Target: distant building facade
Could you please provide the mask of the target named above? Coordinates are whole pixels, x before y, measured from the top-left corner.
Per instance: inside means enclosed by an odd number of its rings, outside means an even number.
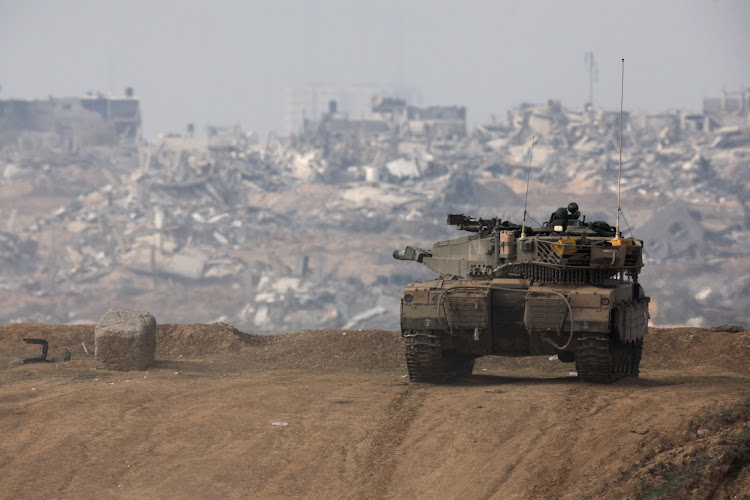
[[[376,95],[370,98],[368,112],[363,118],[351,118],[348,113],[340,111],[338,100],[332,99],[328,102],[326,111],[320,113],[317,119],[303,118],[301,128],[297,132],[308,139],[337,136],[370,136],[387,134],[392,137],[411,137],[424,140],[441,139],[458,139],[466,136],[466,108],[462,106],[440,106],[420,107],[407,104],[404,98]]]
[[[392,85],[367,85],[345,86],[323,85],[308,85],[299,87],[288,88],[285,93],[284,116],[285,135],[294,134],[301,132],[305,121],[320,121],[329,111],[329,105],[332,101],[336,102],[337,112],[342,117],[355,121],[369,121],[377,118],[373,114],[371,103],[374,97],[383,95],[400,96],[414,103],[419,103],[421,99],[419,92],[413,89],[402,89]]]
[[[141,116],[139,100],[133,96],[132,89],[126,89],[125,95],[119,97],[105,96],[100,94],[81,97],[53,98],[43,100],[9,99],[0,100],[0,147],[24,141],[41,140],[45,142],[55,142],[70,150],[83,146],[127,144],[136,144],[141,138]]]
[[[721,96],[716,98],[706,98],[703,102],[703,111],[704,115],[712,117],[724,125],[738,125],[747,122],[750,109],[750,89],[745,89],[738,91],[722,91]]]
[[[462,106],[438,106],[420,107],[408,104],[405,100],[396,98],[377,96],[372,99],[372,110],[377,116],[391,124],[391,128],[403,136],[412,136],[441,139],[452,138],[460,138],[466,136],[466,108]]]

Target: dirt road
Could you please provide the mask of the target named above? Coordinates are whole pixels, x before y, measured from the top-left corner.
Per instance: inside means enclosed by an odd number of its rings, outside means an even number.
[[[112,372],[96,370],[82,343],[92,352],[93,326],[0,325],[0,496],[7,498],[358,498],[750,498],[750,333],[717,333],[699,329],[655,329],[647,336],[640,378],[603,386],[583,383],[570,375],[573,365],[541,358],[479,360],[474,374],[443,387],[408,383],[397,332],[308,331],[270,337],[247,336],[224,324],[205,325],[160,325],[157,335],[157,364],[146,372]],[[6,367],[11,358],[37,355],[38,346],[25,346],[22,337],[48,338],[51,357],[68,345],[74,354],[71,362]]]

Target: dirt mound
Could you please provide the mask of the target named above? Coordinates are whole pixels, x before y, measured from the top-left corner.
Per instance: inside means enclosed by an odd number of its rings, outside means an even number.
[[[237,330],[234,326],[219,322],[210,324],[166,324],[157,326],[157,349],[156,354],[157,358],[173,358],[179,356],[196,356],[229,352],[236,352],[249,345],[253,345],[262,342],[262,337],[250,335]]]
[[[673,442],[667,441],[642,460],[640,492],[642,498],[750,498],[750,421],[750,396],[721,409],[711,408],[698,412],[688,424],[687,432]]]
[[[28,357],[37,357],[41,355],[41,345],[30,345],[23,342],[23,338],[39,338],[48,340],[49,344],[48,357],[53,357],[67,347],[71,352],[74,359],[87,357],[83,346],[84,342],[90,354],[94,354],[94,331],[95,325],[60,325],[46,324],[17,323],[13,324],[0,325],[0,370],[7,368],[8,362],[14,359]]]
[[[225,323],[211,324],[169,324],[157,325],[157,348],[156,355],[157,359],[170,359],[182,356],[191,357],[214,354],[237,352],[244,347],[265,342],[264,337],[246,334]],[[18,323],[16,324],[0,325],[0,369],[7,367],[7,360],[23,357],[40,356],[41,348],[37,345],[28,345],[23,342],[23,338],[40,338],[49,340],[49,358],[66,347],[70,350],[74,359],[84,359],[94,354],[94,333],[95,325],[57,325]]]
[[[486,357],[478,361],[474,375],[440,386],[408,383],[399,332],[310,330],[275,336],[251,336],[222,323],[207,325],[159,325],[157,332],[157,362],[146,372],[111,372],[95,369],[93,354],[93,325],[71,326],[15,324],[0,327],[0,380],[0,491],[12,498],[206,498],[518,498],[748,498],[750,476],[750,331],[732,334],[692,328],[652,329],[646,339],[640,380],[626,379],[607,386],[583,383],[570,374],[573,366],[544,356],[529,358]],[[48,339],[51,356],[67,346],[74,352],[72,362],[35,364],[6,369],[10,358],[37,355],[40,347],[22,344],[25,337]],[[33,480],[43,469],[44,482]]]
[[[718,370],[750,375],[750,329],[737,333],[714,332],[709,329],[684,328],[651,328],[644,342],[642,363],[650,369],[670,369],[684,367],[705,367],[708,372]]]
[[[257,345],[246,353],[253,363],[265,367],[281,366],[289,368],[354,369],[368,371],[405,369],[403,346],[398,332],[375,330],[345,331],[332,330],[304,330],[299,332],[269,336],[265,338],[263,343]]]
[[[373,369],[390,370],[404,368],[403,349],[398,332],[375,330],[348,331],[330,330],[309,330],[268,336],[247,334],[226,323],[207,324],[165,324],[157,326],[157,359],[168,359],[245,351],[247,358],[265,367],[306,368],[311,367]],[[643,365],[649,369],[669,369],[704,366],[712,371],[721,370],[750,375],[750,329],[737,333],[727,333],[698,328],[651,328],[644,342]],[[23,344],[23,338],[44,338],[50,341],[49,356],[68,347],[75,357],[85,357],[84,344],[89,353],[93,354],[94,325],[56,325],[19,323],[0,326],[0,368],[5,358],[39,355],[40,347]],[[484,368],[505,366],[520,369],[527,366],[545,365],[543,358],[515,358],[489,357],[481,361]]]
[[[247,334],[226,323],[207,324],[165,324],[157,326],[157,359],[167,359],[243,352],[248,360],[266,368],[282,366],[286,368],[347,368],[383,370],[395,370],[404,368],[403,349],[398,332],[374,330],[350,331],[326,330],[305,330],[292,333],[266,336]],[[643,366],[649,369],[673,369],[683,367],[704,367],[712,372],[718,370],[750,375],[750,329],[737,333],[727,333],[698,328],[651,328],[644,344]],[[74,359],[93,354],[94,325],[56,325],[19,323],[0,326],[0,369],[11,359],[39,355],[40,347],[22,343],[23,338],[44,338],[50,341],[49,357],[66,347],[70,349]],[[488,357],[479,361],[481,368],[504,367],[515,370],[545,366],[556,374],[554,367],[571,365],[549,365],[541,358],[516,358]]]

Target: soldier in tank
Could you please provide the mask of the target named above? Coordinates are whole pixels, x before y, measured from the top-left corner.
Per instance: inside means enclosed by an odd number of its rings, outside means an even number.
[[[562,226],[564,232],[567,228],[569,220],[578,220],[581,214],[577,203],[572,202],[566,207],[561,207],[551,214],[549,222],[547,223],[547,227],[553,228],[556,226]]]
[[[569,220],[577,220],[579,219],[581,214],[580,213],[579,208],[577,203],[573,202],[572,202],[568,204],[567,210],[569,213]]]

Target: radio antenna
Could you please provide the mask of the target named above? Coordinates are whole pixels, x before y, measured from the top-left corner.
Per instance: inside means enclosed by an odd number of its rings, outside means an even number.
[[[623,112],[624,90],[624,58],[622,58],[621,79],[621,97],[620,120],[620,133],[619,156],[618,188],[617,211],[616,233],[615,237],[620,238],[620,223],[621,201],[621,185],[622,163],[622,151],[623,129]]]
[[[527,177],[526,194],[525,196],[522,229],[521,238],[525,238],[526,236],[525,228],[526,224],[527,209],[527,205],[529,186],[531,165],[533,149],[534,144],[535,140],[535,135],[532,135],[531,145],[529,149],[529,161]]]

